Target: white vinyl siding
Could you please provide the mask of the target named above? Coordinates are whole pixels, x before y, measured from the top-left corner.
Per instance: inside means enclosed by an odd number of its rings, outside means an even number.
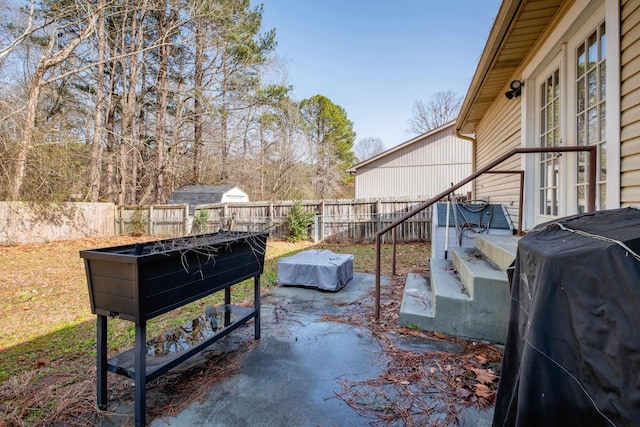
[[[428,198],[434,196],[448,188],[453,183],[457,183],[471,174],[471,142],[456,137],[453,133],[453,125],[426,136],[396,150],[389,150],[388,154],[383,154],[379,158],[356,169],[355,178],[355,198],[368,198],[411,197]],[[470,191],[471,187],[467,186],[457,192],[462,193]]]
[[[475,170],[479,169],[510,150],[521,147],[521,118],[520,97],[509,100],[503,96],[498,98],[478,125],[476,131],[476,145],[477,149]],[[506,207],[511,221],[516,225],[520,207],[518,206],[520,190],[519,183],[519,175],[513,174],[483,174],[476,181],[474,198],[486,200],[491,203],[502,204]],[[520,156],[516,155],[494,169],[517,171],[521,170],[521,163]],[[509,88],[505,86],[504,93]]]
[[[621,105],[621,205],[626,206],[640,204],[640,2],[633,0],[622,0],[621,5],[621,59],[621,88],[620,93]]]

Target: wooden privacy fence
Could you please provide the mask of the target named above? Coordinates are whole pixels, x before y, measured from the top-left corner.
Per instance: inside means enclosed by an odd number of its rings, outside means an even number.
[[[187,204],[169,204],[165,205],[123,206],[116,206],[115,225],[116,234],[163,236],[174,237],[189,234],[189,216]]]
[[[296,201],[278,201],[276,202],[246,202],[199,205],[195,208],[193,216],[189,218],[187,205],[118,206],[116,210],[116,232],[120,234],[143,234],[163,236],[173,236],[215,232],[219,230],[252,231],[269,230],[271,239],[286,239],[288,235],[287,219]],[[308,200],[299,202],[304,211],[315,213],[315,218],[308,231],[309,237],[317,241],[344,241],[367,242],[374,241],[376,232],[424,201],[420,199],[347,199],[345,200]],[[397,241],[430,241],[431,221],[431,210],[427,210],[397,230]]]
[[[0,201],[0,245],[39,243],[68,239],[103,236],[112,236],[114,232],[114,217],[115,205],[111,203],[96,203],[70,202],[58,203],[40,202]]]
[[[421,203],[423,200],[407,199],[352,199],[347,200],[314,200],[300,201],[303,211],[312,212],[316,215],[314,222],[309,229],[309,236],[316,241],[355,241],[360,242],[373,241],[377,231]],[[271,238],[286,239],[288,235],[287,219],[294,205],[295,201],[280,201],[276,202],[254,202],[201,205],[196,207],[193,219],[192,232],[214,232],[220,229],[230,229],[240,231],[255,231],[269,229]],[[426,241],[430,239],[431,221],[431,210],[428,210],[404,226],[397,234],[397,241]]]
[[[357,214],[353,215],[315,216],[314,235],[314,241],[347,242],[373,242],[377,232],[401,217],[405,213],[383,213],[365,215]],[[396,242],[431,241],[431,210],[425,211],[403,224],[401,229],[397,230]],[[391,235],[383,237],[392,238]]]

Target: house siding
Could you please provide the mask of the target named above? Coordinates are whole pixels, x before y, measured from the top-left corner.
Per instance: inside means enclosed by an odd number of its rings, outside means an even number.
[[[475,170],[479,169],[510,150],[521,147],[521,103],[517,100],[508,100],[505,96],[497,99],[476,128],[476,155]],[[512,222],[516,225],[519,212],[519,176],[515,174],[487,174],[479,176],[474,185],[474,197],[505,206]],[[516,155],[495,168],[494,170],[511,170],[516,171],[521,170],[521,161],[520,156]]]
[[[374,161],[356,169],[355,178],[355,198],[364,198],[413,197],[429,198],[443,191],[453,183],[459,182],[471,173],[471,142],[456,137],[453,133],[453,126],[441,130],[389,153]],[[460,192],[471,191],[471,186],[461,188]]]
[[[621,25],[620,29],[621,65],[621,115],[620,119],[621,131],[621,206],[640,205],[640,3],[634,0],[622,0],[621,5]]]

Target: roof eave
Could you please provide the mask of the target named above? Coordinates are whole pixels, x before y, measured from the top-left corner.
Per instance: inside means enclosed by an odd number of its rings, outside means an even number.
[[[477,67],[455,123],[455,130],[457,134],[474,134],[476,121],[469,121],[469,116],[473,106],[477,103],[477,98],[484,82],[490,72],[497,58],[511,27],[521,5],[524,0],[504,0],[500,7],[491,30]]]

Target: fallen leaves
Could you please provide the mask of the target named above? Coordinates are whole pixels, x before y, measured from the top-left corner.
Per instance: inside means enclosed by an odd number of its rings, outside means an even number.
[[[495,392],[490,389],[487,385],[483,384],[477,384],[473,387],[475,387],[475,394],[479,397],[481,397],[487,399],[493,398],[495,394]]]
[[[384,305],[381,322],[366,322],[366,316],[353,316],[350,320],[358,326],[368,325],[373,335],[379,337],[383,348],[382,355],[387,358],[386,366],[378,377],[360,381],[341,381],[342,391],[334,395],[360,414],[372,419],[371,425],[378,426],[406,425],[411,426],[425,425],[436,426],[454,425],[460,420],[462,408],[473,406],[480,410],[485,410],[494,404],[499,377],[495,370],[502,358],[502,352],[493,345],[446,336],[440,333],[430,333],[408,328],[395,328],[397,313],[390,312],[389,308]],[[385,332],[391,329],[409,337],[435,341],[444,341],[460,345],[464,349],[459,353],[449,353],[441,351],[426,351],[422,352],[408,351],[398,348]],[[393,302],[404,285],[404,280],[395,277],[393,285],[383,288],[383,297],[395,308]]]
[[[484,384],[490,384],[494,382],[497,378],[496,374],[490,369],[474,368],[469,369],[474,372],[476,376],[478,382]]]

